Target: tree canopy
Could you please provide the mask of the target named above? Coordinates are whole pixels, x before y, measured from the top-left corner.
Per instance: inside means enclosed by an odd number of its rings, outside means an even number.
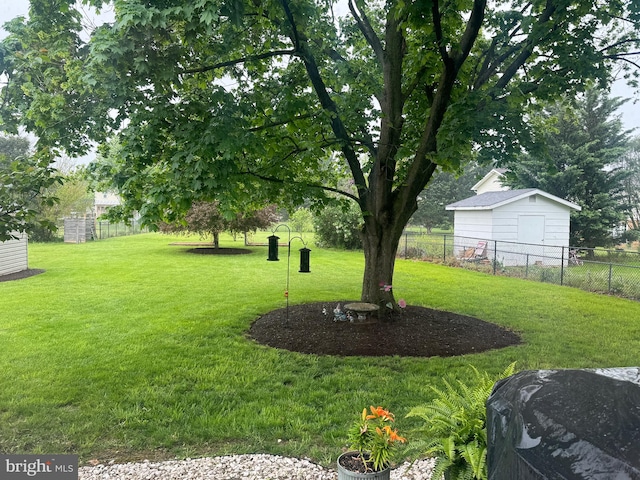
[[[535,133],[527,121],[527,111],[565,91],[580,91],[593,82],[607,86],[615,62],[635,76],[640,4],[621,0],[460,0],[429,0],[424,2],[347,0],[343,2],[304,0],[114,0],[115,22],[96,29],[87,45],[79,35],[81,20],[72,0],[32,0],[29,21],[15,20],[5,28],[12,34],[2,43],[0,65],[10,80],[2,93],[1,123],[5,129],[22,124],[39,136],[42,148],[82,152],[88,144],[118,134],[123,149],[116,181],[128,208],[140,211],[149,222],[177,217],[195,201],[217,201],[230,206],[267,200],[297,204],[309,199],[324,204],[335,194],[356,202],[362,214],[365,264],[362,299],[386,304],[393,299],[393,291],[380,292],[379,283],[392,285],[395,256],[402,230],[417,207],[417,198],[438,168],[456,172],[478,152],[502,160],[534,145]],[[100,7],[101,0],[86,2]]]

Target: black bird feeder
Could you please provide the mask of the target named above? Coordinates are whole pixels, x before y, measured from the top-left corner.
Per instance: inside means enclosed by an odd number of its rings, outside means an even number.
[[[306,244],[301,236],[291,237],[291,230],[285,223],[277,226],[272,235],[268,237],[268,261],[278,261],[278,243],[279,237],[274,234],[281,227],[288,229],[287,271],[285,295],[286,301],[286,318],[285,325],[288,326],[289,320],[289,287],[291,246],[291,242],[296,239],[301,240],[305,247],[299,250],[300,252],[300,266],[299,273],[310,273],[310,249],[306,248]]]
[[[300,266],[299,273],[310,273],[310,252],[311,250],[305,247],[301,249],[300,250]]]
[[[268,261],[279,261],[278,254],[278,244],[279,236],[273,235],[268,237]]]

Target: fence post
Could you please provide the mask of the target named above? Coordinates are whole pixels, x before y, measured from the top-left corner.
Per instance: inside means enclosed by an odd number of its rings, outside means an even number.
[[[612,271],[613,263],[609,263],[609,269],[608,288],[608,293],[611,293],[612,273]]]
[[[497,267],[497,241],[494,241],[494,252],[493,271],[493,275],[496,275]]]
[[[407,259],[408,257],[408,233],[405,229],[405,250],[404,259]]]
[[[443,248],[443,263],[446,262],[446,256],[447,240],[447,236],[445,233],[443,236],[444,243]]]
[[[526,257],[526,263],[525,274],[525,278],[528,278],[529,259],[529,255],[527,252]]]
[[[563,245],[561,248],[561,274],[560,283],[561,287],[563,285],[564,275],[564,258],[565,248]]]

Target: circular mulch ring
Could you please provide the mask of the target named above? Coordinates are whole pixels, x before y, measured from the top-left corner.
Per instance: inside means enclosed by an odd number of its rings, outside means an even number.
[[[46,271],[42,269],[28,269],[22,271],[1,276],[0,277],[0,282],[19,280],[40,274]]]
[[[248,332],[248,336],[261,344],[297,352],[311,354],[349,356],[391,356],[428,357],[437,356],[446,357],[486,351],[521,344],[521,338],[514,332],[494,324],[472,317],[416,306],[407,306],[401,314],[393,315],[391,320],[365,324],[345,322],[334,322],[332,312],[338,302],[344,306],[345,301],[290,305],[287,319],[287,308],[272,311],[254,321]],[[322,312],[324,307],[329,313],[326,317]]]
[[[233,248],[223,248],[203,247],[198,248],[194,248],[186,250],[187,253],[201,254],[206,255],[234,255],[249,254],[253,252],[249,249]]]

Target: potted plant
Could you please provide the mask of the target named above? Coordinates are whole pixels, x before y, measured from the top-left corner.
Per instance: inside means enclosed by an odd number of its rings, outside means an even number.
[[[338,459],[338,480],[366,479],[371,480],[390,480],[390,463],[392,454],[398,443],[403,443],[407,440],[399,435],[396,429],[392,429],[391,425],[394,421],[394,415],[382,407],[371,406],[368,412],[365,407],[360,417],[349,430],[348,440],[352,451],[344,452]]]

